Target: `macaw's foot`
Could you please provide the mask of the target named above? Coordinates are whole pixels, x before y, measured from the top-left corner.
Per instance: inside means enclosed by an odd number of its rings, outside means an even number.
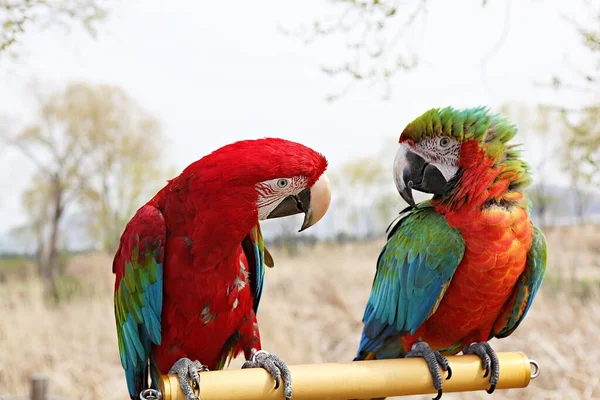
[[[485,370],[484,378],[490,375],[490,380],[491,386],[486,392],[490,394],[494,392],[499,379],[499,361],[495,352],[487,342],[476,342],[478,343],[473,343],[465,347],[462,351],[464,355],[473,354],[477,355],[481,359],[483,367]]]
[[[209,369],[198,361],[192,361],[187,358],[181,358],[175,362],[169,371],[169,374],[177,373],[181,389],[186,396],[186,400],[199,400],[200,396],[200,378],[199,371],[205,371]],[[198,395],[194,394],[197,389]]]
[[[291,374],[285,362],[275,355],[262,350],[257,351],[253,350],[251,359],[245,362],[242,366],[242,368],[263,368],[269,372],[275,380],[275,389],[278,389],[280,384],[280,380],[283,380],[284,386],[284,393],[286,400],[290,400],[292,396],[292,381]]]
[[[450,379],[453,374],[448,361],[439,351],[435,351],[426,343],[422,341],[417,341],[412,347],[410,352],[406,354],[405,358],[411,358],[422,357],[426,361],[433,379],[434,387],[438,392],[437,396],[432,400],[439,400],[441,397],[443,392],[442,387],[442,376],[439,370],[438,365],[442,370],[447,371],[447,375],[446,380]]]

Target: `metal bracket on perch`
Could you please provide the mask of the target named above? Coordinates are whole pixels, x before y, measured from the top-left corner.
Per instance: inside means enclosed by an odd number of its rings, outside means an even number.
[[[293,382],[293,400],[339,400],[429,394],[435,393],[430,373],[426,364],[422,359],[412,358],[408,359],[376,360],[341,363],[314,364],[290,366]],[[227,399],[232,400],[273,399],[284,400],[283,385],[275,391],[273,378],[264,369],[257,368],[201,372],[201,400]],[[485,378],[480,359],[475,355],[448,356],[453,372],[452,378],[443,382],[445,393],[484,390],[489,387],[489,380]],[[539,376],[540,370],[539,364],[521,352],[497,353],[500,365],[500,378],[496,389],[524,388],[528,386],[531,380]],[[185,400],[185,396],[179,386],[177,374],[161,375],[159,382],[159,390],[147,390],[140,396],[140,400]]]
[[[139,400],[162,400],[162,392],[155,389],[146,389],[141,392],[139,396]]]

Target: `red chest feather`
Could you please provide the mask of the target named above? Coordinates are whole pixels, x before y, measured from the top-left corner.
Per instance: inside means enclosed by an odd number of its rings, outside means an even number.
[[[415,333],[415,337],[419,337],[438,348],[448,347],[461,340],[466,342],[486,340],[493,324],[500,313],[504,304],[510,295],[520,275],[524,269],[532,238],[532,229],[527,212],[519,207],[504,208],[497,206],[492,206],[484,210],[475,210],[469,213],[448,212],[446,215],[449,225],[459,229],[465,241],[465,254],[435,314]]]
[[[255,317],[252,307],[253,299],[249,285],[248,266],[246,259],[240,247],[234,256],[226,258],[217,268],[204,270],[200,274],[191,261],[191,256],[185,257],[190,251],[185,251],[186,241],[181,238],[170,238],[171,248],[179,250],[168,255],[165,271],[162,325],[163,330],[162,345],[155,347],[154,356],[160,371],[166,371],[178,358],[185,357],[200,360],[212,370],[227,351],[227,342],[234,334],[239,336],[231,344],[253,341]]]

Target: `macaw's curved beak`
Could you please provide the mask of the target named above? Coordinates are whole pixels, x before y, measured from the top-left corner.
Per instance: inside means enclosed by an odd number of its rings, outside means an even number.
[[[300,213],[305,213],[305,217],[302,226],[299,231],[300,232],[316,224],[326,213],[329,207],[331,199],[331,192],[329,180],[326,174],[323,173],[316,183],[311,187],[303,190],[296,195],[291,195],[285,198],[267,217],[267,219],[276,218],[294,215]]]
[[[449,167],[447,171],[442,172],[439,168],[434,165],[429,163],[416,153],[406,144],[402,144],[396,155],[394,162],[394,176],[397,189],[403,199],[412,207],[416,206],[412,193],[412,189],[436,195],[442,195],[447,193],[452,188],[453,182],[452,178],[456,172],[457,168]],[[452,176],[445,177],[445,174]]]

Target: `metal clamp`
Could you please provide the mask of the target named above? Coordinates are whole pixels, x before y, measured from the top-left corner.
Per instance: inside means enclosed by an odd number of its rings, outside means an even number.
[[[534,360],[529,360],[529,362],[533,368],[532,367],[532,371],[534,368],[535,370],[534,372],[533,370],[530,377],[532,380],[538,377],[540,373],[540,367],[538,363]]]
[[[159,390],[153,389],[144,389],[139,395],[139,400],[161,400],[163,396],[161,392]]]

